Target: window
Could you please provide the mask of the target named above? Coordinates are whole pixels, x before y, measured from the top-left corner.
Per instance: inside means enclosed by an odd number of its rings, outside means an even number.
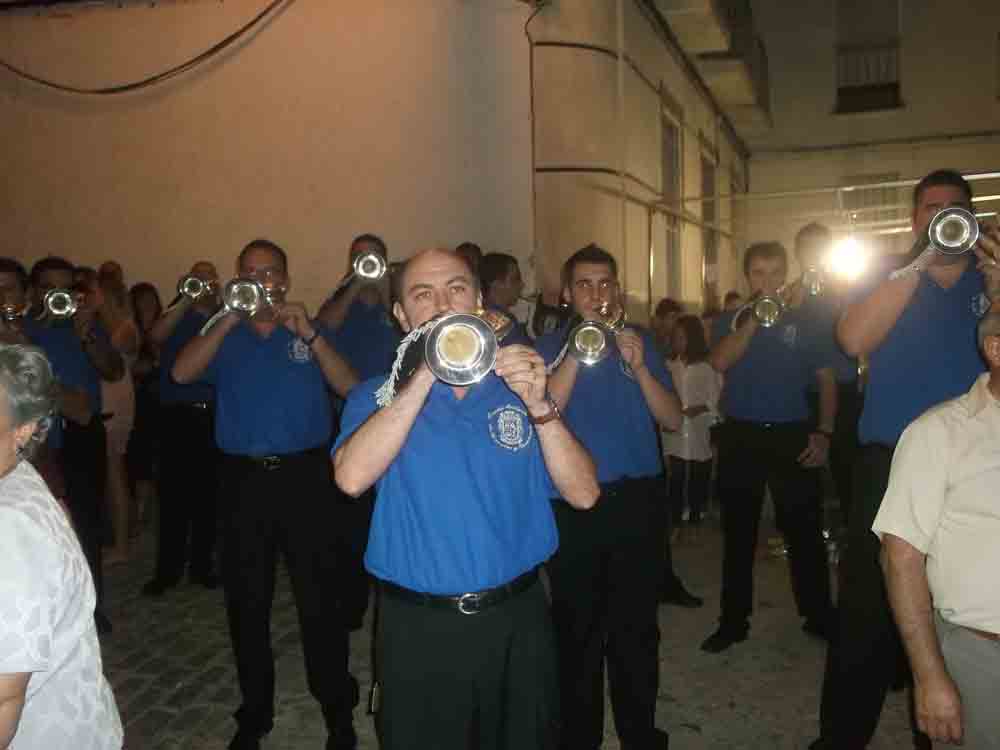
[[[681,210],[682,158],[682,146],[681,111],[678,105],[665,89],[661,89],[661,99],[663,104],[661,118],[662,143],[661,148],[661,182],[664,202],[672,209]],[[665,246],[666,250],[665,269],[668,295],[676,299],[680,298],[682,289],[681,262],[680,221],[676,215],[669,214],[665,215],[666,234]]]
[[[705,226],[703,230],[703,251],[704,306],[705,310],[714,310],[719,308],[718,291],[718,254],[719,240],[716,228]],[[706,199],[702,202],[702,219],[707,224],[716,224],[718,220],[716,177],[716,163],[704,154],[701,160],[701,196]]]
[[[836,7],[837,46],[836,50],[837,80],[836,113],[862,112],[902,107],[900,90],[899,61],[899,0],[882,0],[873,4],[868,0],[838,0]]]

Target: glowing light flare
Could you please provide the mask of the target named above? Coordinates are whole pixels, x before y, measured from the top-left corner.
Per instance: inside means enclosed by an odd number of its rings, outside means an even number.
[[[848,236],[835,243],[826,260],[827,267],[832,274],[848,281],[854,281],[867,269],[869,262],[869,252],[854,236]]]

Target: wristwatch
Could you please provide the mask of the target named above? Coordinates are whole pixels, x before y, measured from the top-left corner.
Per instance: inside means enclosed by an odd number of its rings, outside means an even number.
[[[817,428],[811,431],[815,434],[819,434],[825,436],[828,440],[832,440],[833,432],[829,430],[825,430]]]
[[[557,404],[550,394],[546,393],[545,400],[549,405],[549,411],[540,417],[529,416],[530,422],[537,426],[545,424],[561,417],[561,413]]]
[[[319,336],[320,332],[318,328],[314,330],[313,335],[308,338],[303,340],[303,342],[307,347],[311,349],[312,345]]]

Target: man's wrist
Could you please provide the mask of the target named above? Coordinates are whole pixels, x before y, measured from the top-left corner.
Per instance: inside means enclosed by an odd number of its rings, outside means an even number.
[[[821,435],[825,437],[829,440],[831,440],[833,436],[833,430],[821,427],[817,427],[811,432],[814,434]]]
[[[558,405],[549,393],[546,393],[543,399],[536,404],[528,407],[529,417],[532,424],[538,426],[560,418],[561,414]]]
[[[320,337],[320,332],[318,328],[314,328],[311,334],[308,334],[302,338],[304,343],[308,348],[312,348],[314,343]]]

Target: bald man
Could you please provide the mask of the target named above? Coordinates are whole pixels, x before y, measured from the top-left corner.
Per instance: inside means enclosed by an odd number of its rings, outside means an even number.
[[[494,370],[477,383],[463,388],[439,382],[424,363],[388,404],[379,408],[375,395],[385,376],[362,382],[348,396],[333,457],[336,480],[343,491],[356,498],[377,483],[378,493],[365,560],[366,568],[381,581],[382,597],[376,677],[383,690],[377,723],[382,750],[493,748],[497,750],[553,750],[559,743],[557,680],[552,623],[537,570],[557,549],[557,533],[550,499],[558,496],[579,509],[593,506],[599,491],[592,459],[566,427],[546,387],[547,378],[542,358],[529,346],[502,346]],[[444,312],[472,313],[482,305],[479,280],[461,254],[432,249],[414,256],[393,279],[397,300],[392,311],[407,333]]]
[[[202,261],[194,264],[188,274],[213,285],[212,290],[196,299],[183,297],[157,320],[151,331],[152,340],[161,350],[160,392],[161,412],[161,462],[158,479],[159,513],[157,564],[154,578],[143,587],[143,595],[158,597],[180,582],[189,563],[191,581],[209,588],[217,588],[218,580],[214,571],[213,554],[216,537],[218,452],[213,436],[214,414],[214,388],[206,383],[179,384],[171,377],[170,370],[179,352],[220,306],[218,275],[213,263]]]

